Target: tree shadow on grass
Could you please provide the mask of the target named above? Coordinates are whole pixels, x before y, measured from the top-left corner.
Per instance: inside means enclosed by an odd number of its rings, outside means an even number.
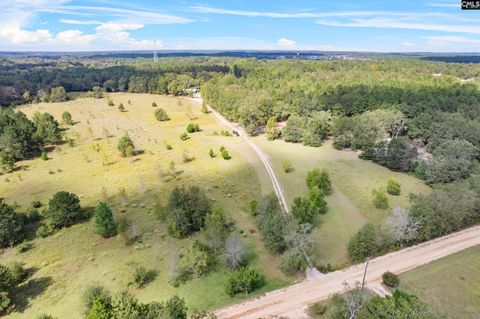
[[[39,278],[34,278],[29,280],[25,283],[17,287],[12,294],[12,301],[15,306],[15,311],[22,312],[26,310],[29,306],[31,301],[45,292],[48,287],[53,283],[52,277],[41,277]]]

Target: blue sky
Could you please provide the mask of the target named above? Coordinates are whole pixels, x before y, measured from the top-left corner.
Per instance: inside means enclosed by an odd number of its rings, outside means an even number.
[[[459,0],[355,0],[331,1],[295,0],[232,0],[228,1],[210,0],[191,1],[179,0],[143,0],[127,1],[105,0],[0,0],[0,51],[11,50],[58,50],[80,51],[103,50],[132,50],[153,49],[155,39],[158,49],[234,50],[238,49],[259,50],[339,50],[398,52],[418,51],[457,52],[480,52],[480,11],[461,11]]]

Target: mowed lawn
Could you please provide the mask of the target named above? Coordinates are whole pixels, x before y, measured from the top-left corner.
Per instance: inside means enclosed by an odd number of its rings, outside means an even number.
[[[480,318],[480,246],[476,246],[433,262],[400,275],[401,284],[400,288],[415,294],[422,300],[430,305],[441,318],[450,318],[475,319]]]
[[[386,186],[387,180],[391,177],[395,177],[401,184],[402,192],[400,196],[388,196],[391,208],[398,206],[409,207],[409,193],[422,193],[429,192],[430,188],[421,181],[411,175],[395,172],[371,162],[359,159],[356,152],[345,150],[340,151],[333,148],[330,140],[318,148],[304,146],[300,144],[287,143],[281,140],[267,141],[262,135],[253,139],[268,155],[287,197],[290,204],[296,196],[304,196],[308,193],[305,179],[307,172],[317,168],[326,169],[330,174],[334,187],[333,193],[327,197],[329,208],[328,213],[318,219],[318,226],[314,232],[316,260],[318,264],[324,264],[341,265],[347,262],[346,245],[351,236],[366,222],[381,224],[390,213],[392,209],[384,210],[375,208],[373,204],[372,189]],[[293,162],[294,171],[290,173],[284,173],[281,163],[284,159]]]
[[[104,199],[113,210],[116,217],[125,216],[131,223],[128,232],[139,235],[140,240],[128,247],[120,236],[106,240],[95,234],[92,220],[64,229],[49,237],[35,239],[31,250],[21,254],[14,248],[5,250],[0,256],[0,263],[21,262],[35,271],[32,278],[19,292],[19,311],[11,314],[10,318],[33,318],[45,312],[59,318],[82,318],[81,297],[87,285],[100,284],[114,292],[128,290],[144,302],[164,300],[176,294],[184,298],[189,309],[212,309],[245,297],[231,298],[223,291],[227,271],[220,265],[204,278],[193,280],[177,288],[168,283],[176,266],[177,256],[190,247],[193,239],[178,240],[170,237],[164,224],[153,214],[155,202],[165,203],[172,187],[198,185],[204,188],[208,196],[225,209],[226,216],[233,221],[248,247],[252,266],[266,276],[267,284],[259,293],[286,285],[292,281],[278,270],[279,259],[266,251],[249,210],[249,202],[270,191],[266,182],[259,183],[253,165],[255,159],[245,159],[241,151],[247,149],[240,138],[214,135],[224,129],[211,114],[202,114],[198,103],[185,99],[143,94],[110,94],[115,106],[109,107],[106,99],[79,99],[63,103],[41,104],[20,107],[29,117],[36,111],[49,112],[60,122],[62,111],[69,111],[77,123],[66,130],[66,137],[74,139],[76,146],[61,145],[48,154],[49,161],[38,158],[18,163],[22,169],[0,177],[0,193],[7,203],[18,203],[20,212],[28,210],[33,200],[40,200],[45,206],[55,192],[63,190],[76,193],[80,197],[82,206],[92,208]],[[131,285],[134,269],[139,266],[158,271],[158,277],[144,288],[138,289]],[[141,154],[128,158],[121,158],[116,148],[118,140],[127,131]],[[202,132],[191,134],[187,141],[181,141],[179,137],[189,122],[199,123]],[[156,122],[152,102],[165,109],[170,117],[168,122]],[[221,144],[225,146],[232,156],[231,160],[224,160],[219,156],[211,159],[208,153],[211,147],[218,155]],[[127,111],[120,113],[116,107],[122,102]],[[184,155],[195,159],[184,164]],[[172,150],[167,150],[166,144],[172,145]]]

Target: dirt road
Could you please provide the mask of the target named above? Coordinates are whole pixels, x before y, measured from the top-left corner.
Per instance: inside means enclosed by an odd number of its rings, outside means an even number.
[[[227,126],[232,130],[234,130],[238,132],[241,138],[243,138],[248,145],[254,150],[263,163],[272,183],[275,193],[277,197],[284,212],[288,212],[289,210],[283,191],[279,182],[270,163],[266,154],[255,144],[248,138],[248,136],[244,130],[239,124],[233,123],[229,121],[214,109],[209,106],[209,111],[223,124]],[[199,103],[203,101],[201,97],[196,97],[191,99]]]
[[[248,319],[269,318],[280,316],[297,319],[306,318],[305,310],[309,304],[327,298],[332,294],[343,291],[343,282],[351,284],[362,280],[364,265],[360,264],[346,269],[330,273],[318,278],[312,278],[286,288],[271,292],[261,297],[218,310],[215,314],[221,319],[244,318]],[[381,280],[381,275],[386,271],[391,271],[395,273],[401,273],[462,250],[480,244],[480,225],[471,228],[412,247],[411,247],[370,260],[366,280],[367,286],[378,287]]]

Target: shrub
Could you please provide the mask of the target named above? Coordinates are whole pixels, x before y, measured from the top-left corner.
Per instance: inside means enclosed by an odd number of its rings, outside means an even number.
[[[228,295],[233,296],[239,293],[249,294],[250,293],[261,287],[265,284],[265,280],[263,276],[253,269],[247,268],[247,267],[239,270],[228,275],[225,288]]]
[[[48,158],[48,154],[46,152],[42,152],[41,155],[41,159],[45,161],[46,161],[50,158]]]
[[[154,113],[155,117],[158,121],[168,121],[169,119],[169,118],[166,112],[163,108],[158,108],[160,109],[156,109]]]
[[[56,229],[71,225],[78,220],[81,214],[81,207],[79,198],[75,194],[63,191],[60,191],[55,194],[49,202],[48,208],[45,214],[49,221],[49,225],[54,229]]]
[[[156,102],[152,102],[152,107],[157,107],[157,103]],[[130,100],[129,99],[129,101],[130,101]]]
[[[389,287],[394,288],[398,287],[400,283],[400,281],[397,275],[391,272],[388,271],[382,274],[382,279],[384,284]]]
[[[113,101],[109,99],[107,103],[109,104],[107,105],[111,107],[115,106],[114,102]]]
[[[155,279],[156,275],[156,271],[152,270],[147,271],[144,267],[139,267],[135,269],[134,274],[134,281],[138,288],[141,288]]]
[[[224,160],[228,160],[232,158],[231,157],[228,152],[224,147],[221,151],[221,155]]]
[[[181,140],[184,141],[188,139],[188,134],[185,132],[181,134],[180,137]]]
[[[239,236],[235,234],[231,234],[225,242],[225,250],[224,254],[226,266],[232,269],[238,269],[246,265],[247,261],[246,260],[246,251],[244,246]]]
[[[62,114],[62,122],[67,125],[74,125],[74,121],[73,121],[71,113],[67,112],[69,111],[64,111]]]
[[[381,209],[388,209],[389,205],[389,204],[385,189],[381,188],[377,189],[373,189],[372,191],[373,199],[373,203],[376,208]]]
[[[106,238],[114,236],[117,234],[117,227],[114,221],[112,212],[105,202],[100,202],[97,206],[95,210],[95,220],[96,232],[103,237]]]
[[[215,151],[214,153],[213,149],[210,149],[209,151],[209,155],[211,158],[215,158],[216,156]]]
[[[201,112],[205,114],[209,113],[208,108],[206,104],[207,103],[202,103]]]
[[[352,261],[357,262],[363,261],[367,257],[372,256],[378,250],[377,239],[377,233],[375,227],[371,224],[365,224],[357,233],[353,235],[348,244],[347,248],[349,257]]]
[[[189,134],[190,133],[200,132],[200,128],[198,124],[196,123],[189,123],[186,128],[186,130]]]
[[[305,258],[298,249],[288,249],[282,256],[281,261],[280,268],[284,273],[292,275],[300,272],[305,271],[306,267],[308,266]]]
[[[387,187],[386,189],[388,194],[396,196],[400,195],[401,191],[401,187],[399,183],[396,179],[392,177],[392,178],[389,179],[387,183]]]
[[[125,108],[123,104],[121,102],[118,107],[118,109],[120,112],[124,112],[125,110]]]
[[[166,145],[165,145],[167,150],[172,150],[173,148],[171,145],[167,143]]]
[[[117,145],[117,149],[118,149],[122,157],[132,156],[134,153],[134,144],[132,140],[126,132],[125,135],[121,138],[119,140]]]
[[[324,194],[328,194],[330,193],[332,188],[332,184],[327,171],[323,169],[322,170],[316,169],[313,170],[307,173],[306,180],[307,185],[309,189],[311,189],[316,186],[324,192]]]
[[[285,173],[289,173],[294,171],[293,165],[291,161],[287,160],[282,160],[281,163],[283,169]]]

